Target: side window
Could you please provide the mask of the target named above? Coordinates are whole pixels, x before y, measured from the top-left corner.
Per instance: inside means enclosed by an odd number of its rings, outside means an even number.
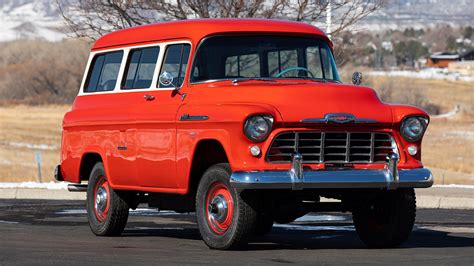
[[[123,55],[123,51],[116,51],[118,52],[113,52],[96,55],[92,61],[87,80],[85,86],[84,91],[87,92],[110,91],[114,89],[116,84],[121,63]]]
[[[155,71],[157,60],[159,52],[159,47],[149,47],[151,48],[136,49],[131,51],[129,55],[124,76],[122,83],[122,89],[150,88],[153,76]]]
[[[159,83],[159,88],[180,87],[184,81],[185,73],[187,67],[190,50],[190,44],[174,44],[167,46],[165,55],[163,63],[161,70],[160,75],[166,72],[172,75],[173,79],[173,83],[167,86]]]
[[[335,64],[334,62],[331,62],[332,58],[329,53],[330,53],[328,49],[321,48],[321,54],[322,62],[324,70],[324,74],[326,79],[335,79],[334,74],[334,72],[332,68]]]
[[[307,47],[306,52],[307,61],[308,69],[315,77],[316,78],[323,78],[322,68],[321,63],[321,56],[319,47],[314,46],[316,47]]]
[[[256,77],[260,76],[260,59],[258,54],[248,54],[246,55],[239,55],[235,56],[227,57],[225,63],[225,77]]]

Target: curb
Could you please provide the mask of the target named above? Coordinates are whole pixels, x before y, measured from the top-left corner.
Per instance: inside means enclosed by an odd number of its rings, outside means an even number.
[[[474,210],[474,198],[450,197],[426,196],[417,196],[417,205],[419,208],[442,209],[459,209]]]
[[[76,192],[70,192],[66,190],[58,189],[47,189],[25,188],[0,188],[0,199],[26,199],[49,200],[86,200],[86,193]]]
[[[468,193],[458,193],[460,189],[441,189],[439,187],[435,193],[427,193],[424,191],[417,190],[417,208],[443,209],[459,209],[474,210],[474,190],[468,190]],[[0,188],[0,199],[27,199],[50,200],[86,200],[86,193],[82,192],[72,192],[62,189],[52,189],[30,188]],[[323,201],[332,201],[334,200],[323,199]],[[453,196],[447,194],[452,194]]]

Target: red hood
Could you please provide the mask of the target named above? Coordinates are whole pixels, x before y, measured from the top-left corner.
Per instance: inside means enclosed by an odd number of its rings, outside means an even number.
[[[210,85],[212,90],[217,90],[216,92],[224,97],[223,103],[244,103],[267,104],[276,108],[280,114],[285,124],[299,123],[301,120],[311,118],[324,118],[325,114],[338,113],[346,113],[354,115],[357,119],[370,119],[375,120],[379,123],[378,126],[392,124],[393,119],[391,107],[381,102],[377,96],[374,90],[366,87],[348,85],[333,83],[311,82],[300,83],[278,82],[273,83],[269,82],[256,82],[249,81],[234,85],[224,85],[216,84]]]

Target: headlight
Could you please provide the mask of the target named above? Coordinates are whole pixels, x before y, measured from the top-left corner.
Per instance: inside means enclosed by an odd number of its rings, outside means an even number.
[[[261,142],[265,140],[268,136],[272,128],[273,122],[273,117],[269,115],[256,115],[248,118],[245,123],[244,128],[244,132],[247,138],[255,142]]]
[[[407,117],[409,118],[405,118],[401,125],[401,129],[400,130],[401,134],[407,141],[412,142],[418,141],[423,135],[426,129],[428,122],[427,118],[421,117]]]

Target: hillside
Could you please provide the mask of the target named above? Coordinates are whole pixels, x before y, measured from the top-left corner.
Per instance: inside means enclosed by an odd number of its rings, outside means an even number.
[[[42,39],[50,41],[57,41],[62,39],[66,36],[63,29],[64,25],[61,17],[56,6],[55,1],[47,0],[0,0],[0,41],[9,41],[21,39]]]
[[[456,0],[454,5],[451,0],[403,0],[399,1],[387,1],[386,7],[369,16],[360,22],[357,26],[373,30],[378,30],[410,27],[421,28],[431,27],[437,24],[449,24],[453,26],[465,26],[471,24],[474,19],[474,6],[471,0]],[[0,41],[8,41],[22,39],[43,39],[51,41],[56,41],[66,37],[64,30],[64,24],[55,1],[51,0],[0,0]],[[324,28],[324,21],[315,24]],[[65,0],[61,1],[66,5],[71,2]]]

